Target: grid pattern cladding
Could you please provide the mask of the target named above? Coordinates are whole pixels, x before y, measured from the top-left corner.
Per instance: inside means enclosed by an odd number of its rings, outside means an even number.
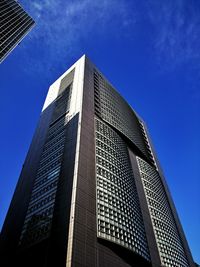
[[[33,19],[28,15],[18,3],[14,0],[1,0],[0,3],[0,18],[1,16],[0,25],[0,63],[7,55],[21,40],[28,31],[33,27],[34,23]]]
[[[150,260],[146,237],[142,217],[134,179],[129,159],[127,147],[122,139],[114,130],[102,121],[96,118],[95,122],[96,124],[96,168],[97,190],[97,211],[98,237],[99,237],[109,240],[125,247],[135,252],[147,260]]]
[[[156,169],[151,166],[143,160],[137,157],[137,161],[139,168],[141,177],[146,195],[147,201],[156,238],[161,259],[163,266],[174,267],[187,267],[189,266],[182,243],[181,239],[179,235],[173,215],[170,208],[165,190],[160,177]]]
[[[110,84],[96,71],[94,71],[94,81],[95,103],[95,113],[105,121],[114,127],[127,137],[133,144],[137,146],[140,151],[151,161],[152,161],[144,141],[139,120],[134,112],[126,102]]]
[[[50,231],[52,220],[54,208],[56,194],[58,181],[60,172],[65,140],[65,126],[67,122],[67,117],[65,116],[69,109],[71,90],[71,85],[56,98],[55,103],[55,108],[54,110],[44,146],[40,161],[39,166],[33,188],[32,193],[24,223],[20,239],[19,246],[28,246],[40,241],[48,237]]]

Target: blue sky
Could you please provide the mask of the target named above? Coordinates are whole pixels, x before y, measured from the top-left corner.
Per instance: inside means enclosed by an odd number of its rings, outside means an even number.
[[[162,166],[179,215],[194,258],[198,262],[200,262],[200,251],[199,247],[200,233],[200,196],[199,192],[200,184],[199,166],[200,134],[200,31],[200,3],[196,0],[165,0],[161,1],[145,0],[75,0],[71,1],[57,0],[34,0],[30,1],[20,0],[22,5],[36,21],[36,26],[30,33],[0,66],[0,84],[1,94],[0,117],[1,123],[0,140],[1,156],[0,167],[1,171],[0,184],[0,228],[2,225],[29,146],[31,141],[48,88],[62,73],[82,55],[86,54],[143,118],[147,124],[156,150]]]

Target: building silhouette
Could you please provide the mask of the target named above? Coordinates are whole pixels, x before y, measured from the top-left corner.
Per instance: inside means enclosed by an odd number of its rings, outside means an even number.
[[[195,266],[172,200],[153,148],[144,122],[89,60],[84,55],[56,81],[51,85],[28,153],[1,233],[1,246],[3,266],[12,266],[14,262],[18,266],[55,266],[62,267],[66,266],[105,267],[109,266],[118,267],[138,266],[145,267],[151,266],[156,267],[191,267]]]
[[[17,1],[13,0],[1,0],[0,3],[0,15],[1,19],[0,24],[0,64],[7,56],[21,41],[25,36],[33,27],[35,23],[33,19],[29,16],[19,4]]]

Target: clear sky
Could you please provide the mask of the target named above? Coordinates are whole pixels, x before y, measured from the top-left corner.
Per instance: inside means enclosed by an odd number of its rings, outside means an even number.
[[[34,0],[30,1],[20,0],[22,5],[36,21],[36,26],[30,33],[0,66],[0,90],[1,94],[0,115],[0,148],[1,152],[0,169],[0,228],[1,228],[19,176],[21,168],[31,141],[48,88],[52,82],[56,79],[82,55],[86,54],[140,115],[146,122],[163,169],[179,215],[190,247],[195,260],[200,263],[200,162],[199,158],[200,144],[200,2],[196,0],[164,0],[160,1],[150,0],[54,0]]]

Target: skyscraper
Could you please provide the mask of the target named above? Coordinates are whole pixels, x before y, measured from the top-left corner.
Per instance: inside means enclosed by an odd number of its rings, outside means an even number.
[[[0,58],[0,64],[7,56],[20,42],[30,30],[31,30],[35,23],[33,19],[29,16],[19,4],[17,1],[13,0],[1,0],[0,3]]]
[[[131,266],[152,267],[193,267],[194,263],[173,203],[167,186],[154,151],[144,122],[89,60],[84,55],[56,81],[51,85],[27,156],[2,230],[1,239],[2,260],[10,266],[14,263],[20,266],[55,266],[62,267],[67,266],[126,267]]]

